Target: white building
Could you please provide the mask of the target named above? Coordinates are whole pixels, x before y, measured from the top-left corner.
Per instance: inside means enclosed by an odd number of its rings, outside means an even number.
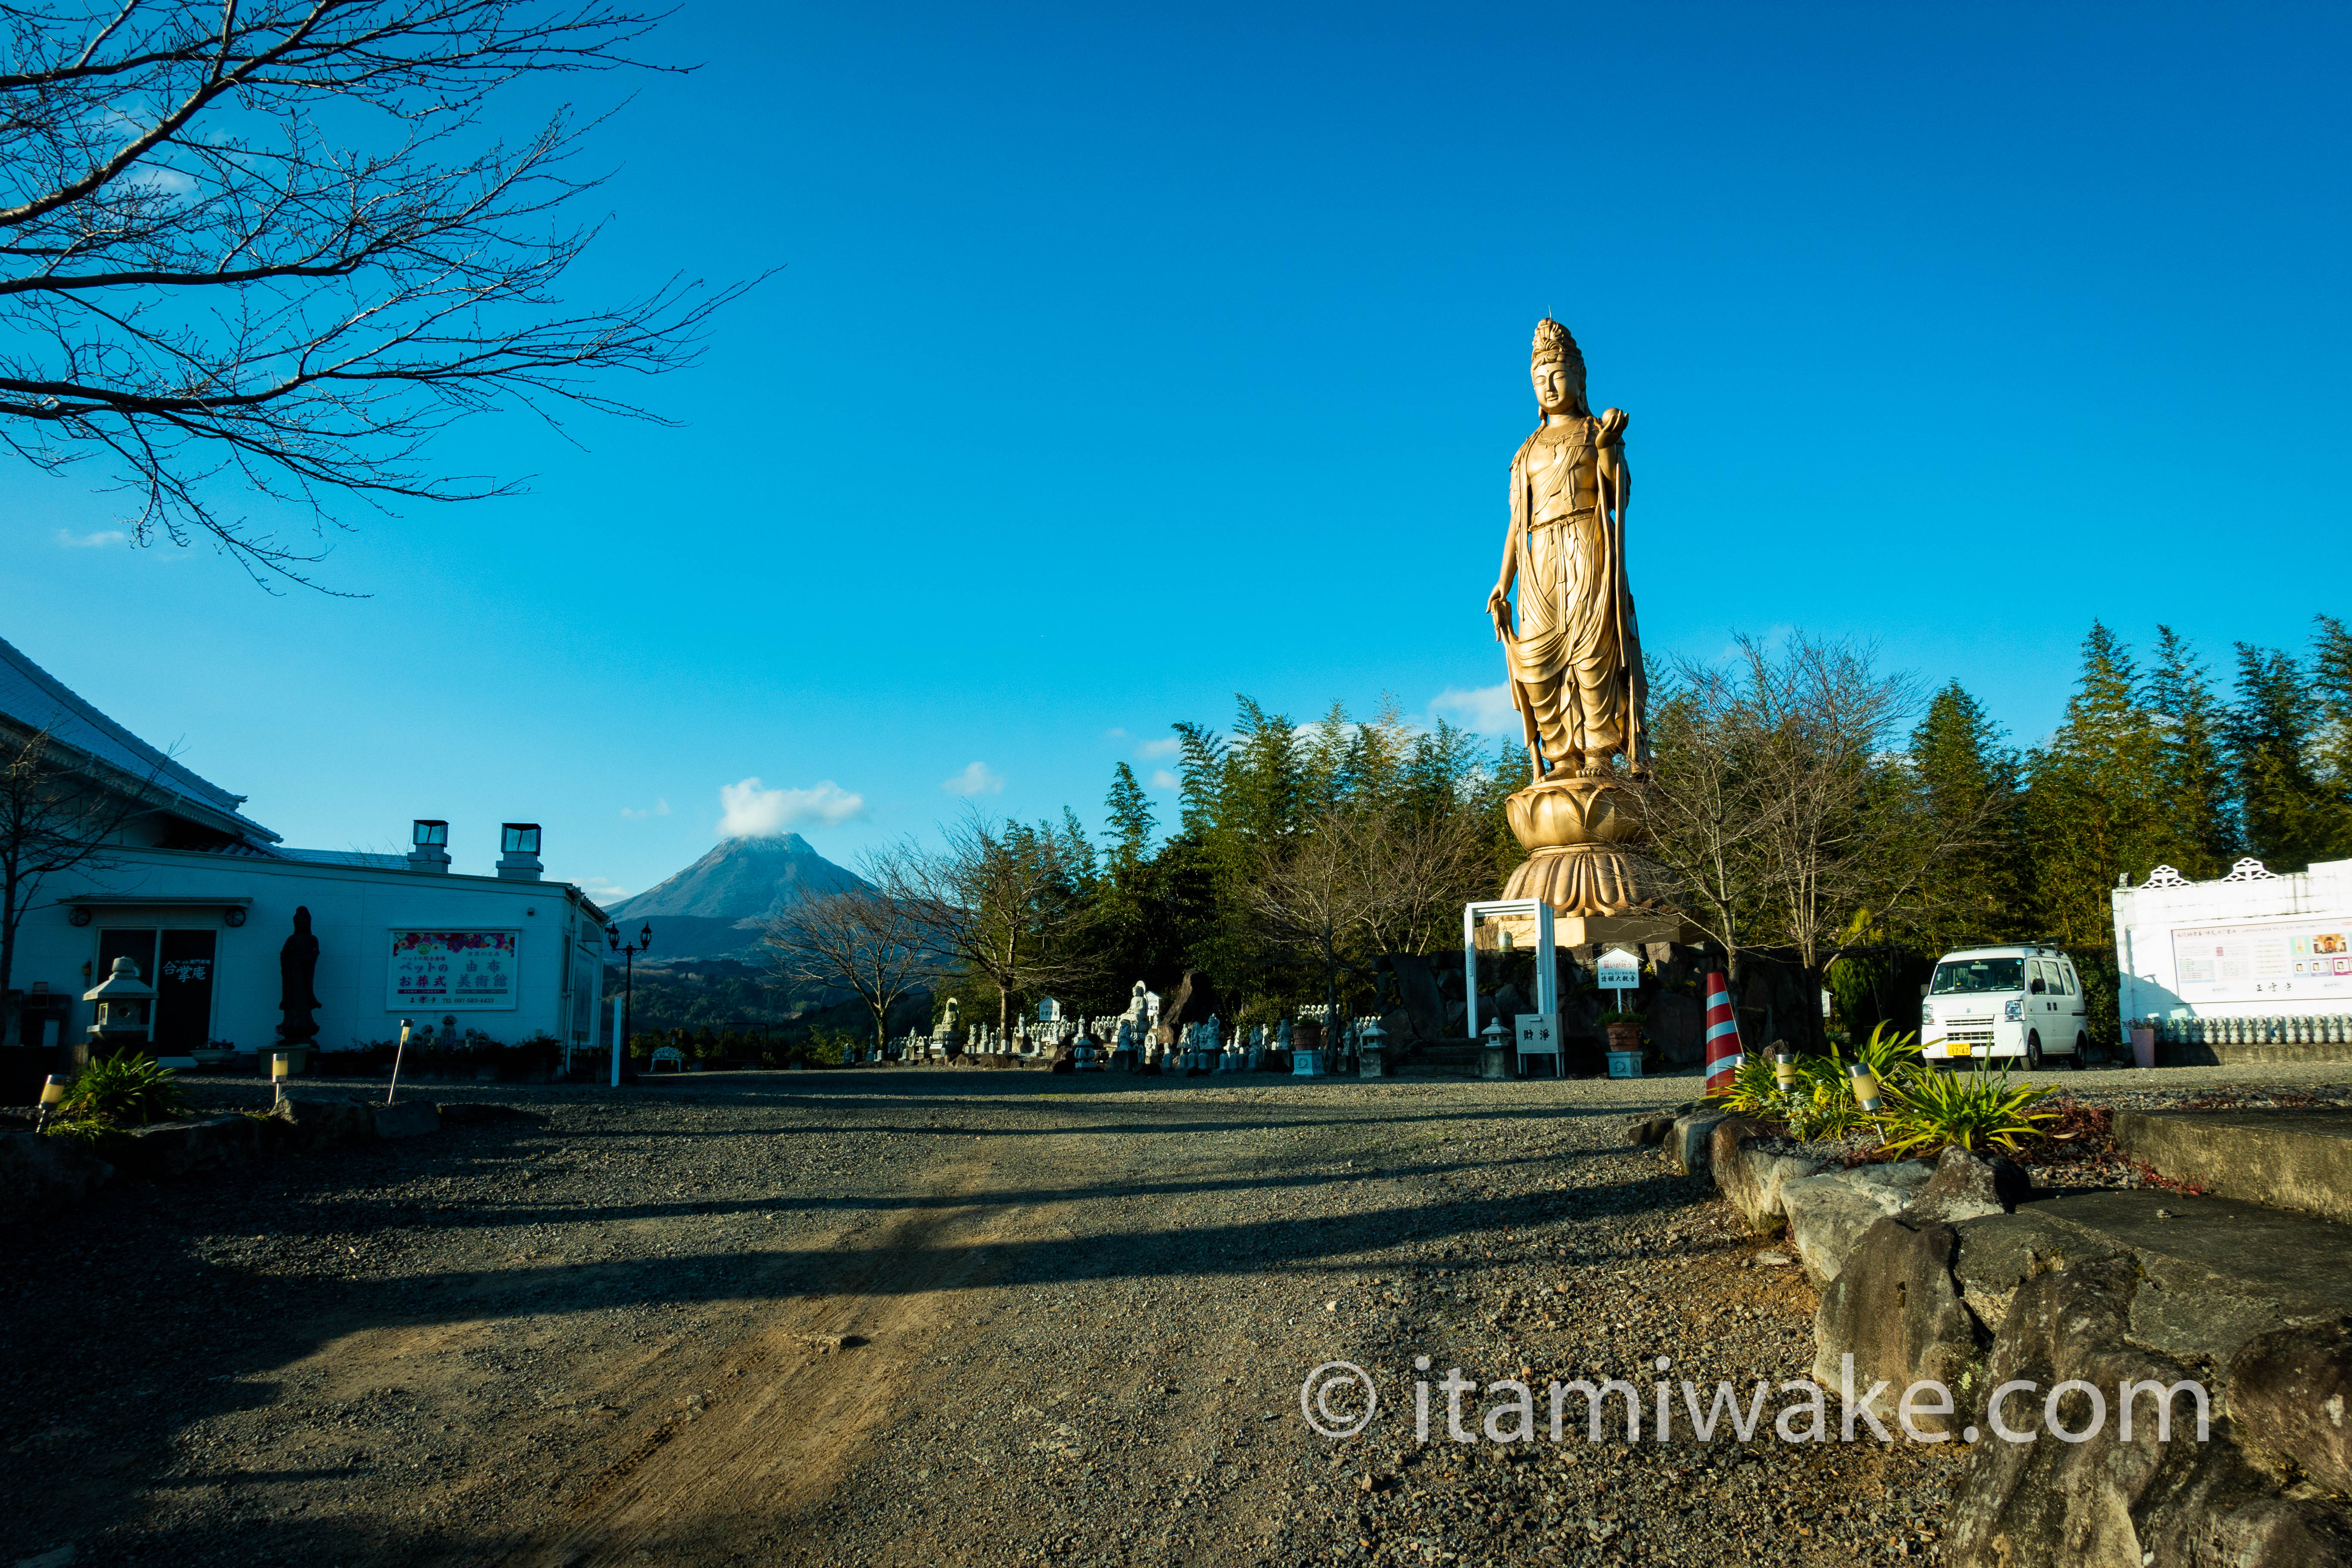
[[[2112,893],[2120,977],[2119,1017],[2126,1022],[2152,1017],[2168,1021],[2333,1017],[2352,1013],[2352,861],[2315,862],[2303,873],[2276,875],[2252,858],[2240,860],[2227,878],[2192,883],[2169,867],[2158,867],[2142,886],[2119,885]]]
[[[19,875],[20,915],[5,1001],[23,1046],[53,1047],[80,1040],[95,1009],[81,997],[126,956],[156,993],[149,1049],[170,1058],[215,1047],[256,1054],[274,1048],[281,1018],[281,952],[303,909],[319,948],[314,978],[316,1050],[335,1050],[395,1037],[403,1017],[512,1044],[544,1035],[573,1047],[595,1044],[606,918],[575,886],[541,880],[537,825],[502,824],[503,853],[494,876],[451,873],[447,823],[416,822],[409,856],[294,849],[240,812],[245,800],[192,773],[104,716],[5,642],[0,642],[0,758],[17,758],[29,737],[47,731],[52,797],[64,794],[105,845],[84,862],[30,882]]]

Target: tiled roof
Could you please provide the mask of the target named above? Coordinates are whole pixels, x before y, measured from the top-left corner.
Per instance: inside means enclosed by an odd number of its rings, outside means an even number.
[[[406,855],[376,852],[322,850],[276,846],[270,850],[271,858],[312,863],[404,870],[412,868]]]
[[[5,640],[0,640],[0,714],[34,729],[45,729],[58,741],[142,781],[152,779],[154,784],[199,809],[196,818],[216,826],[224,816],[250,834],[274,844],[278,835],[237,813],[246,799],[200,777],[104,715]]]

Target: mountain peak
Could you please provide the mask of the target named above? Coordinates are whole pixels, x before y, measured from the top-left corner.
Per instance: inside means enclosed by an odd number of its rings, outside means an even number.
[[[662,930],[655,935],[666,956],[705,956],[751,945],[758,942],[758,923],[807,897],[866,885],[853,873],[824,858],[795,832],[772,837],[723,839],[688,867],[646,891],[615,904],[609,912],[615,922],[646,920],[672,921],[674,941],[665,942]]]

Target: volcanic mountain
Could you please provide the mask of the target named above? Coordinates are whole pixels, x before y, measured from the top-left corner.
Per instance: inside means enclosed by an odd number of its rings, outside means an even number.
[[[614,905],[608,912],[624,931],[633,934],[640,923],[650,922],[655,932],[651,956],[656,961],[744,955],[758,944],[761,922],[806,897],[865,885],[855,874],[822,858],[800,835],[788,833],[778,837],[724,839],[692,865],[646,891]]]

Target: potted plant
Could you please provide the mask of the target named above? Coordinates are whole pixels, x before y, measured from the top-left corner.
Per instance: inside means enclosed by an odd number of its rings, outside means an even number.
[[[1603,1028],[1607,1037],[1609,1049],[1616,1051],[1637,1051],[1641,1049],[1641,1029],[1645,1017],[1642,1013],[1612,1008],[1601,1014],[1597,1021]]]

